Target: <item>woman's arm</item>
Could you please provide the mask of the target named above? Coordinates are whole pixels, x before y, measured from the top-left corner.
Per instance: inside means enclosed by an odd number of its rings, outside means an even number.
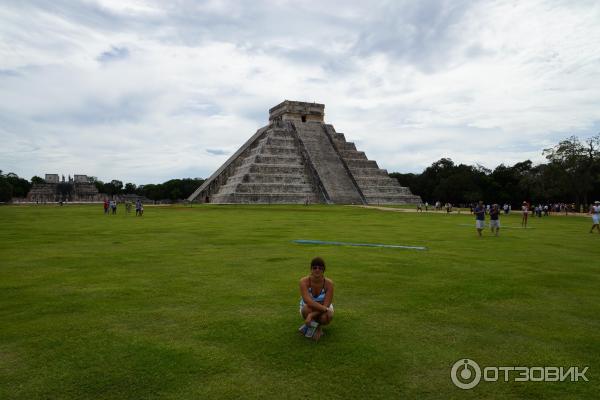
[[[303,278],[300,281],[300,292],[305,304],[307,304],[313,311],[326,312],[326,307],[317,302],[313,300],[312,296],[309,294],[308,290],[307,279]]]
[[[326,280],[326,294],[324,302],[324,306],[327,308],[330,306],[333,300],[334,291],[334,287],[333,282],[329,279],[325,278]]]

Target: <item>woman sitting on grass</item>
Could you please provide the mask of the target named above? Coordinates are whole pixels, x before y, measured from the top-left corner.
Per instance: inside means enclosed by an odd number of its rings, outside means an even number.
[[[300,279],[300,291],[301,295],[300,306],[300,312],[306,323],[299,328],[300,333],[315,340],[319,340],[322,334],[321,325],[327,325],[333,317],[334,309],[332,304],[334,291],[333,282],[329,279],[324,277],[325,269],[325,263],[322,258],[316,257],[311,262],[311,274]]]

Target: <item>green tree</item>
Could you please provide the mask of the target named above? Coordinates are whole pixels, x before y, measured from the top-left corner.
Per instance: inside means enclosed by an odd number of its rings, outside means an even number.
[[[124,193],[128,194],[132,194],[136,193],[137,187],[134,183],[126,183],[124,189]]]
[[[12,187],[4,175],[3,175],[0,170],[0,202],[10,202],[13,196],[13,189]]]
[[[600,157],[599,146],[600,148],[600,136],[596,136],[583,143],[575,136],[570,137],[561,141],[555,146],[551,148],[544,149],[543,153],[550,163],[554,166],[557,173],[557,177],[565,188],[571,193],[576,204],[576,208],[579,209],[581,204],[589,204],[588,197],[593,188],[593,184],[597,181],[595,174],[596,166]]]
[[[2,185],[2,193],[0,196],[3,200],[0,201],[9,201],[13,197],[23,198],[26,197],[31,187],[31,183],[25,179],[18,177],[18,175],[12,172],[5,175],[3,175],[0,170],[0,175],[4,182]]]

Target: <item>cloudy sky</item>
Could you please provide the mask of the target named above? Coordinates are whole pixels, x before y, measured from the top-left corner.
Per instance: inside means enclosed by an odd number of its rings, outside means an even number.
[[[3,1],[0,13],[0,169],[26,178],[47,173],[94,175],[102,180],[118,179],[139,184],[158,183],[172,178],[207,177],[268,120],[268,109],[285,99],[325,103],[327,121],[390,172],[418,172],[440,158],[489,167],[530,159],[542,162],[541,150],[572,134],[584,138],[600,133],[600,2],[595,0],[449,1],[198,1],[68,0]]]

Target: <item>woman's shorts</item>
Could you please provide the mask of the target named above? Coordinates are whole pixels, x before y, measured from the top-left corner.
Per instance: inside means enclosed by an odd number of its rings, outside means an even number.
[[[592,216],[593,224],[599,224],[600,222],[600,215],[596,214],[593,214]]]
[[[500,224],[499,220],[490,220],[490,228],[500,228]]]
[[[476,220],[476,229],[484,229],[485,223],[485,221],[483,220]]]

